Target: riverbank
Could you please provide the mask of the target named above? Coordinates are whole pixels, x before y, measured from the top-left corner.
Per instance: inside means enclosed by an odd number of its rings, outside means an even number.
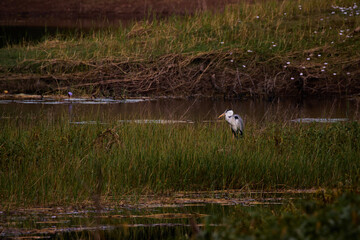
[[[48,94],[65,94],[68,90],[80,94],[109,97],[170,95],[175,96],[214,96],[243,98],[263,96],[267,97],[288,96],[354,95],[359,93],[360,35],[360,12],[355,2],[350,0],[342,1],[337,4],[322,0],[288,2],[270,1],[251,3],[243,3],[229,6],[222,12],[202,12],[189,16],[175,16],[160,20],[138,22],[123,28],[95,30],[91,33],[68,36],[60,35],[35,43],[26,43],[10,46],[0,49],[0,89],[15,93]]]

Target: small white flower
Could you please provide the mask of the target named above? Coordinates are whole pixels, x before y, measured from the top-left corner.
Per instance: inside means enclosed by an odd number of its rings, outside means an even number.
[[[259,16],[256,16],[257,19],[259,19]]]
[[[285,64],[289,65],[291,63],[289,61]]]
[[[232,59],[229,61],[232,63],[235,61]]]
[[[294,80],[294,77],[291,77],[291,80]]]
[[[326,66],[321,67],[324,69],[326,69]]]
[[[304,67],[303,65],[302,69],[306,69],[305,65]]]
[[[220,42],[220,44],[224,44],[224,42]]]
[[[325,61],[324,65],[328,65],[327,61],[326,63]]]
[[[323,21],[323,18],[321,18],[320,21]]]
[[[246,65],[242,65],[243,68],[246,68]]]
[[[301,71],[300,76],[303,76],[303,73]]]
[[[287,14],[285,11],[284,15],[286,16]]]
[[[321,69],[321,72],[325,72],[325,70],[323,69]]]
[[[332,13],[331,11],[331,14],[335,14],[334,10]]]
[[[285,66],[284,64],[283,68],[287,68],[286,64]]]
[[[331,44],[334,44],[334,41],[332,41]]]
[[[254,51],[251,50],[247,50],[247,52],[249,52],[250,53]]]
[[[317,34],[317,31],[314,31],[314,34]]]
[[[321,57],[321,54],[318,54],[318,57]]]
[[[338,74],[334,73],[332,74],[335,76]]]
[[[274,44],[271,46],[275,47],[278,45]]]
[[[350,72],[345,73],[348,75],[350,75]]]
[[[309,58],[305,59],[309,61],[311,59]]]

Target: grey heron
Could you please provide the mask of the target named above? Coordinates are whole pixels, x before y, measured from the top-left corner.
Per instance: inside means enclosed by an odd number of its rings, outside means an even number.
[[[220,118],[224,116],[225,116],[225,120],[227,121],[231,128],[232,132],[234,135],[234,137],[238,138],[238,134],[243,135],[244,133],[244,125],[243,120],[239,115],[235,114],[234,114],[233,110],[227,110],[222,114],[217,118]]]

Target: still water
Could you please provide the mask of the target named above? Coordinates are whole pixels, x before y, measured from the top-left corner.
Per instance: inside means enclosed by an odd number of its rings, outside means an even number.
[[[140,123],[172,123],[177,121],[187,123],[216,121],[218,116],[227,109],[233,109],[233,111],[243,117],[245,121],[255,121],[259,122],[274,121],[322,122],[324,121],[333,122],[359,119],[359,102],[352,100],[327,98],[329,99],[308,99],[300,101],[289,98],[272,101],[258,100],[240,100],[204,99],[172,99],[168,98],[158,99],[134,99],[124,100],[102,99],[87,99],[76,98],[59,101],[55,100],[0,100],[0,118],[13,118],[37,116],[42,116],[45,118],[55,118],[63,116],[68,117],[70,122],[77,123],[87,123],[115,121],[134,121]]]
[[[45,238],[60,239],[189,239],[193,235],[205,229],[225,227],[222,222],[225,217],[229,217],[236,211],[246,211],[256,213],[268,212],[279,213],[283,205],[290,199],[295,199],[299,203],[310,197],[315,191],[278,192],[265,192],[223,191],[205,192],[186,192],[175,194],[169,203],[169,198],[154,199],[148,196],[134,204],[122,204],[99,207],[55,207],[20,209],[16,211],[0,211],[0,238],[13,239],[41,239]]]

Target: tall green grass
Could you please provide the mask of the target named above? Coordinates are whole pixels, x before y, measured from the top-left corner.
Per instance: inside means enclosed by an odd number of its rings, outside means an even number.
[[[170,124],[166,125],[152,124],[121,123],[86,125],[72,125],[65,119],[42,120],[36,118],[2,119],[0,126],[0,195],[2,204],[22,204],[77,203],[100,195],[108,199],[118,199],[125,195],[151,193],[168,193],[179,190],[249,189],[340,188],[355,188],[359,187],[360,155],[359,147],[360,126],[357,122],[326,125],[315,124],[303,125],[284,123],[248,124],[244,138],[237,140],[232,139],[231,132],[225,123],[203,124]]]

